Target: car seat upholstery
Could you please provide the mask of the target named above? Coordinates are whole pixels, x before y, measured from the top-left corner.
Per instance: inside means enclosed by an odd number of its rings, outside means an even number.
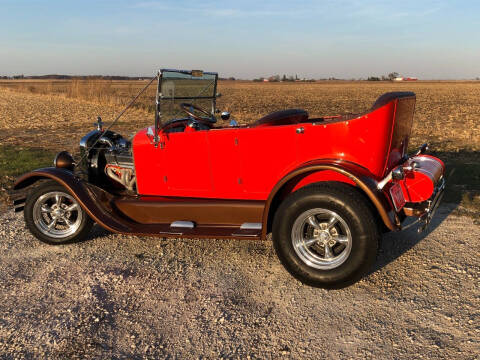
[[[307,111],[300,109],[288,109],[274,112],[269,114],[265,116],[253,123],[250,127],[273,126],[282,125],[286,125],[299,123],[307,121],[309,116]]]
[[[385,105],[391,101],[402,98],[412,97],[415,98],[415,93],[411,92],[390,92],[382,95],[376,100],[372,107],[368,112],[369,112],[373,111]]]

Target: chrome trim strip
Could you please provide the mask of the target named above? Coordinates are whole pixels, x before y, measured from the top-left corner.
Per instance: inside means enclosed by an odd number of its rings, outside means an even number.
[[[261,230],[262,228],[262,224],[260,223],[243,223],[240,227],[241,230]]]
[[[170,226],[171,227],[185,228],[192,229],[196,226],[195,225],[192,221],[175,221],[171,223]]]

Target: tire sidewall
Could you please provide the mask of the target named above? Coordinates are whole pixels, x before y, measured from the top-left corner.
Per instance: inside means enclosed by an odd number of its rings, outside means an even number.
[[[289,272],[301,281],[311,285],[332,288],[345,286],[355,281],[365,273],[374,261],[377,249],[378,236],[375,230],[375,225],[366,207],[358,206],[359,202],[349,202],[347,195],[336,192],[319,192],[307,194],[309,192],[304,190],[306,197],[299,194],[286,199],[277,212],[274,221],[274,245],[278,256]],[[348,258],[340,265],[334,269],[324,270],[313,268],[301,260],[293,248],[291,232],[295,221],[304,212],[314,208],[328,209],[335,212],[347,223],[352,237],[352,247]]]

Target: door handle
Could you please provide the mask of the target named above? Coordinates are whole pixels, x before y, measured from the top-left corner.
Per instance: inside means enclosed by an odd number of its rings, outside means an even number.
[[[304,132],[304,128],[302,127],[298,127],[300,128],[296,128],[296,133],[299,134],[303,134]]]

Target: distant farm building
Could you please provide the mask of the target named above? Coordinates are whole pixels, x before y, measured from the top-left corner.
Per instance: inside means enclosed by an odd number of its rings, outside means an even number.
[[[419,79],[415,77],[397,77],[392,80],[394,81],[416,81]]]

